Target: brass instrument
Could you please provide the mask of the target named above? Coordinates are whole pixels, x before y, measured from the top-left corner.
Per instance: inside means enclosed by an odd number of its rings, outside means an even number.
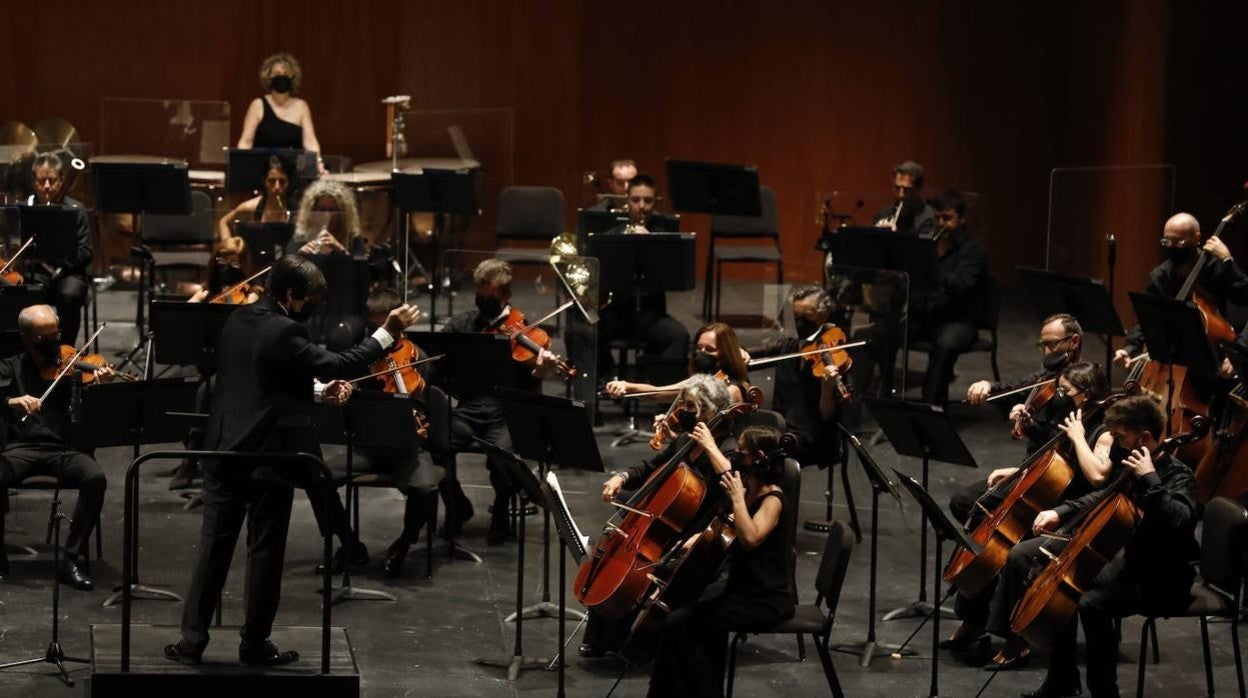
[[[57,155],[69,155],[69,158],[62,158],[65,166],[62,170],[62,181],[61,186],[56,195],[47,205],[58,205],[63,203],[69,192],[75,185],[78,179],[86,169],[86,163],[80,158],[73,156],[69,150],[63,150]]]

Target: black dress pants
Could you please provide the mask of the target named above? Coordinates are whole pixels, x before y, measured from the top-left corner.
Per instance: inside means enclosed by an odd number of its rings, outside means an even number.
[[[62,548],[70,555],[85,555],[88,551],[91,533],[102,509],[107,483],[105,473],[93,458],[81,452],[63,451],[61,447],[49,444],[13,444],[0,453],[0,497],[9,488],[34,475],[55,476],[60,472],[62,489],[78,489],[77,500]],[[0,527],[3,527],[4,505],[8,503],[0,503]]]

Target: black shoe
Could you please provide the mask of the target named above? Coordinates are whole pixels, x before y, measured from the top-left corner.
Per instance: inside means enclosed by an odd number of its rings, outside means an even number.
[[[178,643],[164,646],[164,657],[169,660],[179,662],[185,664],[200,664],[202,661],[202,648],[198,650],[191,650],[187,648],[179,641]]]
[[[406,556],[408,552],[409,545],[403,541],[395,541],[387,551],[386,557],[382,564],[383,572],[387,578],[396,578],[401,575]]]
[[[939,641],[939,648],[956,652],[965,651],[986,636],[983,632],[970,629],[964,629],[968,627],[963,625],[955,632],[953,637]]]
[[[168,487],[170,491],[189,489],[193,486],[195,477],[199,472],[198,462],[190,459],[184,459],[172,475]]]
[[[299,654],[295,651],[281,651],[272,641],[266,640],[260,643],[254,644],[242,643],[239,647],[239,660],[241,664],[268,666],[278,666],[290,664],[299,660]]]
[[[357,542],[355,545],[350,547],[351,551],[351,568],[356,569],[366,566],[370,559],[367,548],[364,544]],[[346,546],[341,546],[334,554],[330,571],[334,575],[342,575],[345,569],[345,556]],[[315,569],[316,574],[321,575],[324,573],[324,564],[318,564]]]
[[[58,580],[63,584],[80,591],[92,591],[94,587],[93,581],[81,571],[74,559],[64,559],[61,563],[60,568],[57,573]]]
[[[1083,694],[1080,682],[1076,679],[1074,683],[1061,686],[1055,684],[1051,686],[1047,678],[1039,688],[1034,691],[1021,693],[1022,698],[1074,698]]]
[[[495,506],[492,511],[489,528],[487,534],[487,544],[493,546],[501,545],[513,538],[510,525],[510,518],[508,514],[508,508],[505,506]]]
[[[607,655],[608,651],[595,645],[586,643],[579,646],[578,652],[581,657],[588,658],[600,658]]]

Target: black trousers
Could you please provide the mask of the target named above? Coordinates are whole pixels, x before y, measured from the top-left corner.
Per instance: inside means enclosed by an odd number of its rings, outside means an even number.
[[[956,522],[966,523],[974,511],[976,521],[982,520],[984,515],[975,504],[977,500],[988,510],[994,509],[1004,498],[1008,491],[989,493],[985,478],[981,478],[958,491],[950,498],[949,509]],[[995,578],[989,585],[973,598],[958,593],[955,598],[955,612],[962,621],[975,628],[983,628],[987,625],[991,603],[997,582]]]
[[[40,444],[13,444],[0,453],[0,497],[9,488],[34,475],[55,476],[60,472],[62,489],[78,489],[77,499],[63,547],[71,555],[84,555],[88,553],[90,535],[102,509],[108,480],[99,465],[91,456],[75,451],[63,452],[59,446]],[[8,498],[0,508],[0,528],[3,524],[4,510]]]
[[[948,401],[948,386],[952,380],[955,364],[960,355],[969,351],[978,334],[974,325],[966,322],[948,322],[936,326],[930,333],[931,348],[928,353],[928,365],[924,380],[922,398],[925,403],[944,404]]]
[[[631,307],[625,312],[610,307],[601,314],[596,335],[593,327],[573,313],[569,318],[566,334],[568,358],[578,368],[595,366],[596,382],[601,383],[615,376],[615,362],[609,346],[610,341],[640,337],[646,357],[675,365],[682,364],[687,358],[690,339],[689,330],[669,315],[645,309],[637,316]],[[574,398],[591,401],[595,398],[598,386],[589,381],[573,381]]]
[[[932,346],[928,353],[928,365],[923,384],[922,401],[943,405],[948,399],[948,388],[958,356],[969,351],[977,336],[977,330],[973,324],[965,322],[946,322],[927,329],[913,324],[908,331],[910,342],[923,339],[930,341]],[[889,318],[885,318],[875,324],[854,333],[853,341],[866,340],[870,342],[856,358],[851,373],[855,385],[869,390],[874,372],[878,368],[880,372],[880,395],[888,396],[893,387],[897,353],[901,348],[900,325]]]
[[[659,698],[670,696],[720,697],[724,695],[728,633],[737,630],[762,630],[773,626],[787,617],[780,611],[742,594],[727,592],[722,595],[676,611],[666,621],[662,630],[651,674],[648,696]]]
[[[247,525],[247,562],[245,586],[245,620],[240,632],[244,643],[260,643],[269,637],[280,600],[283,564],[293,497],[292,487],[252,478],[240,468],[223,475],[210,470],[205,474],[203,493],[203,515],[198,559],[184,607],[181,630],[185,647],[200,651],[209,641],[208,630],[217,599],[225,583],[236,543],[245,521]]]

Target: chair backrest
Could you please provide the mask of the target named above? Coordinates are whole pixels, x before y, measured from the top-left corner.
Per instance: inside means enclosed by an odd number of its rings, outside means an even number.
[[[781,485],[785,499],[781,524],[784,528],[788,548],[790,552],[789,558],[790,566],[789,585],[790,597],[795,605],[799,602],[796,583],[797,533],[801,496],[801,466],[797,461],[791,458],[786,458],[784,475]]]
[[[426,406],[429,428],[428,446],[431,453],[436,454],[444,454],[450,452],[450,417],[451,413],[449,396],[440,388],[431,384],[426,384],[424,397]]]
[[[981,285],[983,290],[981,314],[977,328],[996,331],[999,325],[1001,300],[1000,284],[994,275],[988,272]]]
[[[825,544],[816,578],[816,589],[822,602],[826,604],[829,619],[834,619],[854,544],[852,533],[843,521],[834,521],[831,525]]]
[[[761,215],[757,217],[751,216],[737,216],[721,215],[713,216],[711,222],[711,234],[716,237],[779,237],[776,196],[774,190],[766,186],[759,186]]]
[[[150,214],[144,216],[142,222],[142,235],[144,244],[211,244],[214,238],[214,223],[211,197],[203,191],[193,190],[191,194],[191,213],[187,215],[172,215]]]
[[[500,195],[497,223],[497,238],[502,239],[529,239],[549,241],[563,232],[564,198],[561,191],[552,187],[513,186],[505,188]]]
[[[735,427],[737,431],[746,427],[753,426],[770,427],[782,432],[786,431],[787,425],[786,420],[782,414],[771,410],[759,409],[737,419]]]
[[[1248,529],[1248,509],[1236,501],[1223,497],[1216,497],[1206,505],[1203,520],[1200,571],[1204,581],[1229,595],[1236,596],[1240,587],[1244,569],[1245,543],[1245,533]]]

